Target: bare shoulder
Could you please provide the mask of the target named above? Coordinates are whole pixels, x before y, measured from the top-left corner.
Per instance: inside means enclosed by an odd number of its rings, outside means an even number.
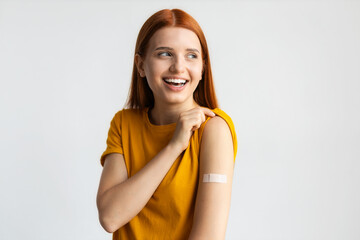
[[[200,161],[213,166],[215,169],[222,165],[225,161],[229,163],[229,166],[232,165],[234,157],[233,141],[230,129],[227,123],[222,117],[216,116],[211,119],[206,123],[202,137],[201,144],[201,155]]]
[[[231,140],[231,133],[228,125],[226,121],[222,118],[218,116],[216,116],[207,121],[207,122],[204,128],[204,138],[211,138],[223,136],[224,137],[230,137]]]

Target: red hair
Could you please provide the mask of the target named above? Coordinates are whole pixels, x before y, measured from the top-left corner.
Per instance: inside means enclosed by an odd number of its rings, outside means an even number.
[[[193,97],[197,104],[201,106],[213,109],[218,107],[214,86],[208,49],[206,40],[204,34],[196,20],[191,16],[185,12],[179,9],[165,9],[155,13],[145,22],[140,31],[137,40],[135,50],[135,54],[139,54],[140,56],[144,56],[148,46],[149,41],[156,31],[164,27],[180,27],[188,29],[194,32],[198,37],[201,45],[203,58],[204,69],[202,79],[194,92]],[[135,109],[143,109],[148,107],[152,108],[154,105],[154,96],[147,82],[140,75],[137,69],[134,56],[133,73],[128,99],[126,105],[128,108]]]

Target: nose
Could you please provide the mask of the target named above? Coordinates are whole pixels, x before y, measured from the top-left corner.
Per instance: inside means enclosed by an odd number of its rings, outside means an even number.
[[[170,71],[176,73],[180,73],[184,72],[186,67],[185,68],[185,63],[183,59],[180,57],[176,57],[178,58],[175,58],[170,67]]]

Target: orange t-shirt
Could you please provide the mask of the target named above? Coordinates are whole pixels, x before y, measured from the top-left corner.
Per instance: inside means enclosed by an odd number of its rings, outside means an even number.
[[[190,139],[188,148],[177,158],[160,184],[144,208],[131,220],[113,234],[113,239],[129,240],[140,239],[138,240],[187,239],[190,233],[192,227],[196,196],[199,178],[199,157],[202,134],[205,124],[209,118],[195,131]],[[123,109],[115,114],[111,122],[107,142],[107,148],[101,157],[101,163],[103,166],[106,154],[117,153],[123,154],[129,179],[141,169],[167,145],[171,139],[176,127],[176,123],[165,125],[155,125],[150,122],[148,116],[147,109],[143,110],[131,109]],[[222,117],[227,123],[232,134],[234,154],[234,162],[237,150],[237,142],[236,135],[233,123],[230,117],[220,109],[217,108],[212,110],[216,115]]]

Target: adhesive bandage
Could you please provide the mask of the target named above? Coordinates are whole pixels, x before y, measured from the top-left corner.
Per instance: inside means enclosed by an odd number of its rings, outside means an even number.
[[[203,182],[211,182],[222,183],[226,183],[227,181],[227,177],[226,175],[218,174],[204,174],[203,177]]]

